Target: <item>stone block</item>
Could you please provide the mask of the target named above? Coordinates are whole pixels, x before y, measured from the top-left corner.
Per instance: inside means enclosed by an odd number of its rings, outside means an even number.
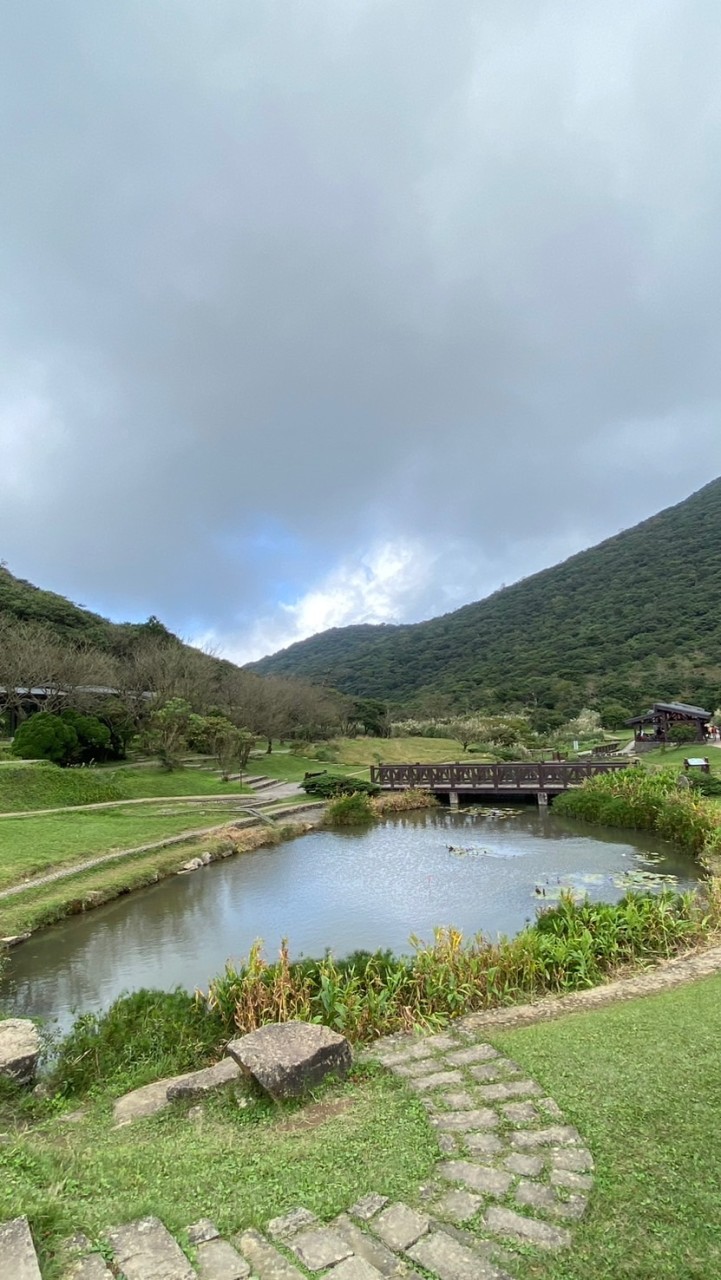
[[[198,1269],[200,1280],[245,1280],[250,1274],[249,1264],[227,1241],[217,1238],[202,1243],[198,1246],[197,1253]]]
[[[464,1135],[463,1141],[466,1151],[473,1155],[494,1156],[500,1154],[506,1149],[502,1141],[496,1134],[490,1133],[471,1132]]]
[[[497,1127],[500,1122],[498,1114],[490,1108],[475,1109],[452,1112],[440,1113],[433,1121],[435,1127],[447,1131],[453,1131],[470,1132],[476,1130],[485,1130]]]
[[[116,1264],[127,1280],[197,1280],[194,1271],[180,1247],[159,1219],[151,1216],[108,1231],[106,1236],[114,1252]]]
[[[328,1274],[327,1280],[382,1280],[383,1274],[364,1258],[356,1256],[351,1256],[333,1268]]]
[[[483,1063],[469,1068],[469,1073],[478,1083],[491,1083],[507,1079],[513,1072],[518,1070],[514,1065],[501,1057],[491,1062]]]
[[[465,1091],[458,1091],[456,1092],[451,1092],[441,1095],[439,1101],[450,1110],[466,1110],[473,1109],[476,1105],[476,1101],[471,1094]]]
[[[537,1177],[542,1173],[544,1165],[544,1160],[541,1156],[526,1155],[519,1153],[514,1153],[506,1158],[504,1165],[509,1171],[515,1174],[526,1177]]]
[[[384,1207],[388,1202],[388,1197],[382,1196],[376,1193],[369,1193],[360,1199],[350,1208],[349,1213],[354,1217],[366,1221],[370,1219]]]
[[[588,1149],[578,1147],[574,1149],[551,1150],[549,1157],[552,1168],[578,1172],[591,1171],[594,1167],[594,1161]]]
[[[500,1110],[504,1117],[511,1123],[518,1126],[525,1126],[538,1123],[541,1118],[535,1106],[530,1102],[514,1102],[501,1105]]]
[[[457,1188],[448,1191],[434,1206],[434,1213],[441,1218],[458,1223],[466,1222],[475,1215],[483,1202],[482,1197],[471,1193],[463,1189]]]
[[[286,1241],[302,1230],[315,1226],[318,1220],[315,1214],[303,1207],[298,1207],[281,1216],[272,1219],[268,1224],[267,1228],[268,1234],[279,1240]]]
[[[292,1237],[289,1242],[289,1246],[306,1268],[311,1272],[321,1271],[342,1261],[351,1255],[352,1250],[345,1239],[331,1228],[319,1227],[302,1231]]]
[[[67,1280],[114,1280],[113,1274],[107,1266],[101,1255],[96,1252],[88,1255],[76,1261],[67,1274]]]
[[[219,1238],[220,1233],[213,1222],[206,1218],[202,1218],[187,1228],[188,1239],[192,1245],[196,1245]]]
[[[589,1192],[592,1188],[593,1180],[589,1175],[562,1169],[552,1169],[550,1175],[550,1182],[552,1186],[580,1192]]]
[[[341,1235],[356,1256],[363,1259],[378,1272],[385,1276],[391,1276],[398,1269],[398,1260],[395,1254],[384,1244],[376,1238],[358,1228],[347,1215],[342,1214],[332,1222],[333,1229]],[[335,1269],[332,1274],[336,1274]]]
[[[427,1231],[429,1226],[429,1219],[427,1215],[418,1212],[399,1202],[387,1207],[371,1224],[372,1228],[388,1247],[395,1252],[404,1251]]]
[[[427,1271],[439,1277],[439,1280],[508,1280],[507,1276],[497,1268],[494,1264],[443,1231],[437,1231],[424,1237],[408,1251],[410,1257]]]
[[[446,1087],[450,1085],[460,1085],[464,1082],[460,1071],[454,1070],[435,1071],[428,1075],[413,1078],[409,1080],[410,1087],[419,1092]]]
[[[565,1229],[527,1217],[509,1209],[498,1206],[491,1206],[484,1216],[484,1224],[489,1231],[521,1244],[529,1244],[544,1249],[556,1249],[570,1246],[571,1240],[570,1233]]]
[[[491,1060],[499,1057],[498,1051],[492,1045],[481,1043],[446,1054],[446,1060],[456,1066],[466,1066]]]
[[[27,1217],[22,1216],[0,1225],[0,1277],[16,1280],[41,1280],[41,1274]]]
[[[538,1095],[542,1093],[540,1086],[532,1080],[502,1082],[480,1086],[478,1093],[483,1102],[495,1102],[504,1101],[520,1097]]]
[[[167,1087],[166,1095],[169,1101],[187,1098],[199,1098],[235,1082],[241,1077],[241,1069],[235,1061],[228,1057],[213,1066],[175,1078]]]
[[[11,1079],[20,1084],[29,1084],[34,1079],[41,1047],[39,1034],[32,1020],[11,1018],[0,1021],[0,1075]]]
[[[506,1195],[512,1183],[512,1176],[503,1170],[483,1165],[478,1165],[468,1161],[456,1160],[439,1163],[437,1170],[440,1176],[449,1181],[462,1183],[468,1188],[481,1193],[498,1197]]]
[[[235,1237],[234,1243],[249,1264],[252,1272],[260,1280],[305,1280],[303,1273],[267,1242],[261,1234],[254,1230],[248,1230]]]
[[[228,1054],[276,1101],[302,1096],[306,1091],[319,1083],[329,1074],[346,1075],[352,1066],[351,1048],[347,1039],[323,1026],[296,1021],[265,1026],[228,1044]]]

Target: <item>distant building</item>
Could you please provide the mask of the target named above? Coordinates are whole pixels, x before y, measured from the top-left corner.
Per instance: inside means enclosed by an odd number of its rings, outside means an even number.
[[[626,726],[634,728],[635,742],[666,743],[673,740],[670,734],[671,727],[678,724],[690,725],[694,730],[696,742],[704,742],[707,736],[708,724],[712,717],[712,713],[704,709],[687,704],[672,702],[668,703],[657,702],[644,714],[626,721]]]

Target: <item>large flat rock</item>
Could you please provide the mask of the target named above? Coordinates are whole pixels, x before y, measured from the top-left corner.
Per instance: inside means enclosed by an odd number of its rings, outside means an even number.
[[[28,1019],[11,1019],[0,1021],[0,1075],[13,1079],[20,1083],[30,1083],[34,1078],[41,1047],[39,1034],[33,1022]]]
[[[196,1274],[179,1246],[162,1223],[156,1217],[150,1217],[109,1230],[106,1234],[115,1256],[115,1261],[126,1280],[197,1280]]]
[[[346,1038],[323,1026],[298,1021],[265,1026],[230,1043],[227,1050],[229,1055],[276,1101],[302,1096],[306,1091],[319,1083],[329,1074],[346,1075],[353,1063],[350,1045]]]
[[[9,1280],[41,1280],[41,1274],[27,1218],[20,1217],[0,1225],[0,1276]]]

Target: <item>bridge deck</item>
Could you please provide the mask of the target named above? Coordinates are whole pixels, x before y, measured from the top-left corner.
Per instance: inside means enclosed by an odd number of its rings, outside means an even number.
[[[629,761],[604,761],[575,762],[514,762],[494,764],[382,764],[371,767],[371,780],[385,790],[419,789],[432,791],[437,794],[502,796],[511,794],[525,796],[553,795],[572,787],[578,786],[591,777],[629,767]]]

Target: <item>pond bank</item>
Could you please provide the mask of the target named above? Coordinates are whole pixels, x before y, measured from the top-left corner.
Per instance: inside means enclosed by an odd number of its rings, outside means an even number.
[[[91,859],[79,866],[66,868],[5,890],[0,895],[0,939],[9,947],[17,941],[24,942],[37,931],[71,916],[91,911],[118,897],[159,882],[178,873],[186,862],[197,856],[209,854],[208,863],[272,844],[310,830],[322,820],[325,805],[296,804],[284,806],[262,817],[255,816],[171,837],[132,849],[118,851]]]
[[[397,956],[413,954],[412,933],[430,941],[437,926],[454,926],[469,939],[480,930],[491,940],[502,934],[514,936],[534,919],[538,907],[555,905],[563,888],[598,901],[618,901],[630,887],[694,887],[700,873],[692,858],[645,835],[587,830],[526,805],[496,817],[485,807],[453,814],[445,808],[391,815],[360,829],[316,829],[301,841],[254,829],[259,844],[242,858],[218,858],[200,874],[172,876],[157,884],[149,877],[146,893],[121,899],[38,934],[12,954],[5,990],[15,1013],[49,1017],[62,1010],[106,1008],[121,992],[147,986],[193,990],[222,972],[228,959],[245,956],[258,938],[265,938],[271,957],[283,937],[288,937],[293,956],[322,956],[328,947],[341,958],[355,951],[392,950]],[[178,849],[163,852],[178,870]]]

